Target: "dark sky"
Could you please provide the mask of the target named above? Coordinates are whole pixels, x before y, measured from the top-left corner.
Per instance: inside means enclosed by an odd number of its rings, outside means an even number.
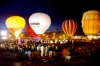
[[[78,30],[81,30],[81,20],[83,13],[84,12],[88,10],[96,10],[100,11],[100,4],[99,0],[0,0],[0,28],[6,28],[5,22],[6,18],[10,17],[8,16],[18,15],[24,17],[28,25],[28,20],[30,15],[36,12],[42,12],[48,14],[51,18],[51,25],[48,30],[53,30],[60,29],[61,31],[61,28],[62,30],[61,25],[64,20],[71,19],[75,20],[78,24]]]

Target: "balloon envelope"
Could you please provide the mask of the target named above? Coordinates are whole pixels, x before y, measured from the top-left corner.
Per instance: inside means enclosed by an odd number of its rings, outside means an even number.
[[[62,28],[64,32],[67,36],[68,37],[72,37],[70,36],[74,35],[75,31],[76,32],[78,25],[76,21],[72,20],[65,20],[62,24]]]
[[[90,10],[85,12],[84,11],[82,18],[82,26],[83,32],[87,35],[97,35],[98,32],[99,34],[100,24],[100,15],[99,11],[94,10]]]
[[[47,14],[43,13],[36,13],[32,14],[29,18],[29,23],[31,27],[37,35],[41,35],[42,34],[49,28],[51,24],[51,20],[49,16]]]
[[[34,37],[38,36],[36,34],[30,26],[29,24],[28,27],[26,29],[27,33]]]
[[[12,16],[6,19],[6,26],[12,34],[15,34],[13,35],[17,38],[21,32],[24,28],[26,23],[24,19],[25,18],[23,18],[19,16]]]

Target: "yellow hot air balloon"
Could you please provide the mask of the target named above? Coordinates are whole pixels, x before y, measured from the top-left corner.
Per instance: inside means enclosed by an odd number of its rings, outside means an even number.
[[[21,33],[24,28],[26,24],[25,19],[23,17],[17,16],[12,16],[6,19],[6,26],[13,35],[14,33],[14,35],[17,39],[20,33]]]
[[[82,19],[82,28],[84,33],[88,36],[92,35],[92,36],[97,34],[99,32],[100,26],[100,15],[99,11],[95,10],[91,10],[84,12]]]
[[[29,23],[31,27],[37,35],[41,35],[42,34],[50,27],[51,23],[51,19],[48,15],[44,13],[39,12],[37,13],[32,14],[29,18]]]

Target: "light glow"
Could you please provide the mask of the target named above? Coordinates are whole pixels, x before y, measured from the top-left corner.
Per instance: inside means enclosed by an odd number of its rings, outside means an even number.
[[[46,14],[44,13],[36,13],[32,14],[29,18],[29,23],[31,27],[34,31],[36,34],[42,34],[50,27],[51,21],[50,17]]]

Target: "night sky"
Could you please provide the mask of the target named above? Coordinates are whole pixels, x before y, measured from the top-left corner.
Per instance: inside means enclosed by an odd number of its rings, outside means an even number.
[[[85,11],[92,10],[96,10],[100,11],[100,5],[99,0],[92,0],[94,1],[90,0],[0,0],[0,28],[6,28],[5,21],[9,16],[19,15],[20,16],[24,17],[27,23],[26,27],[28,24],[28,20],[31,14],[35,13],[36,12],[42,12],[48,14],[51,18],[51,25],[48,30],[54,30],[59,29],[57,30],[62,30],[61,25],[64,20],[71,19],[75,20],[78,24],[78,29],[76,30],[81,30],[81,22],[82,16]]]

